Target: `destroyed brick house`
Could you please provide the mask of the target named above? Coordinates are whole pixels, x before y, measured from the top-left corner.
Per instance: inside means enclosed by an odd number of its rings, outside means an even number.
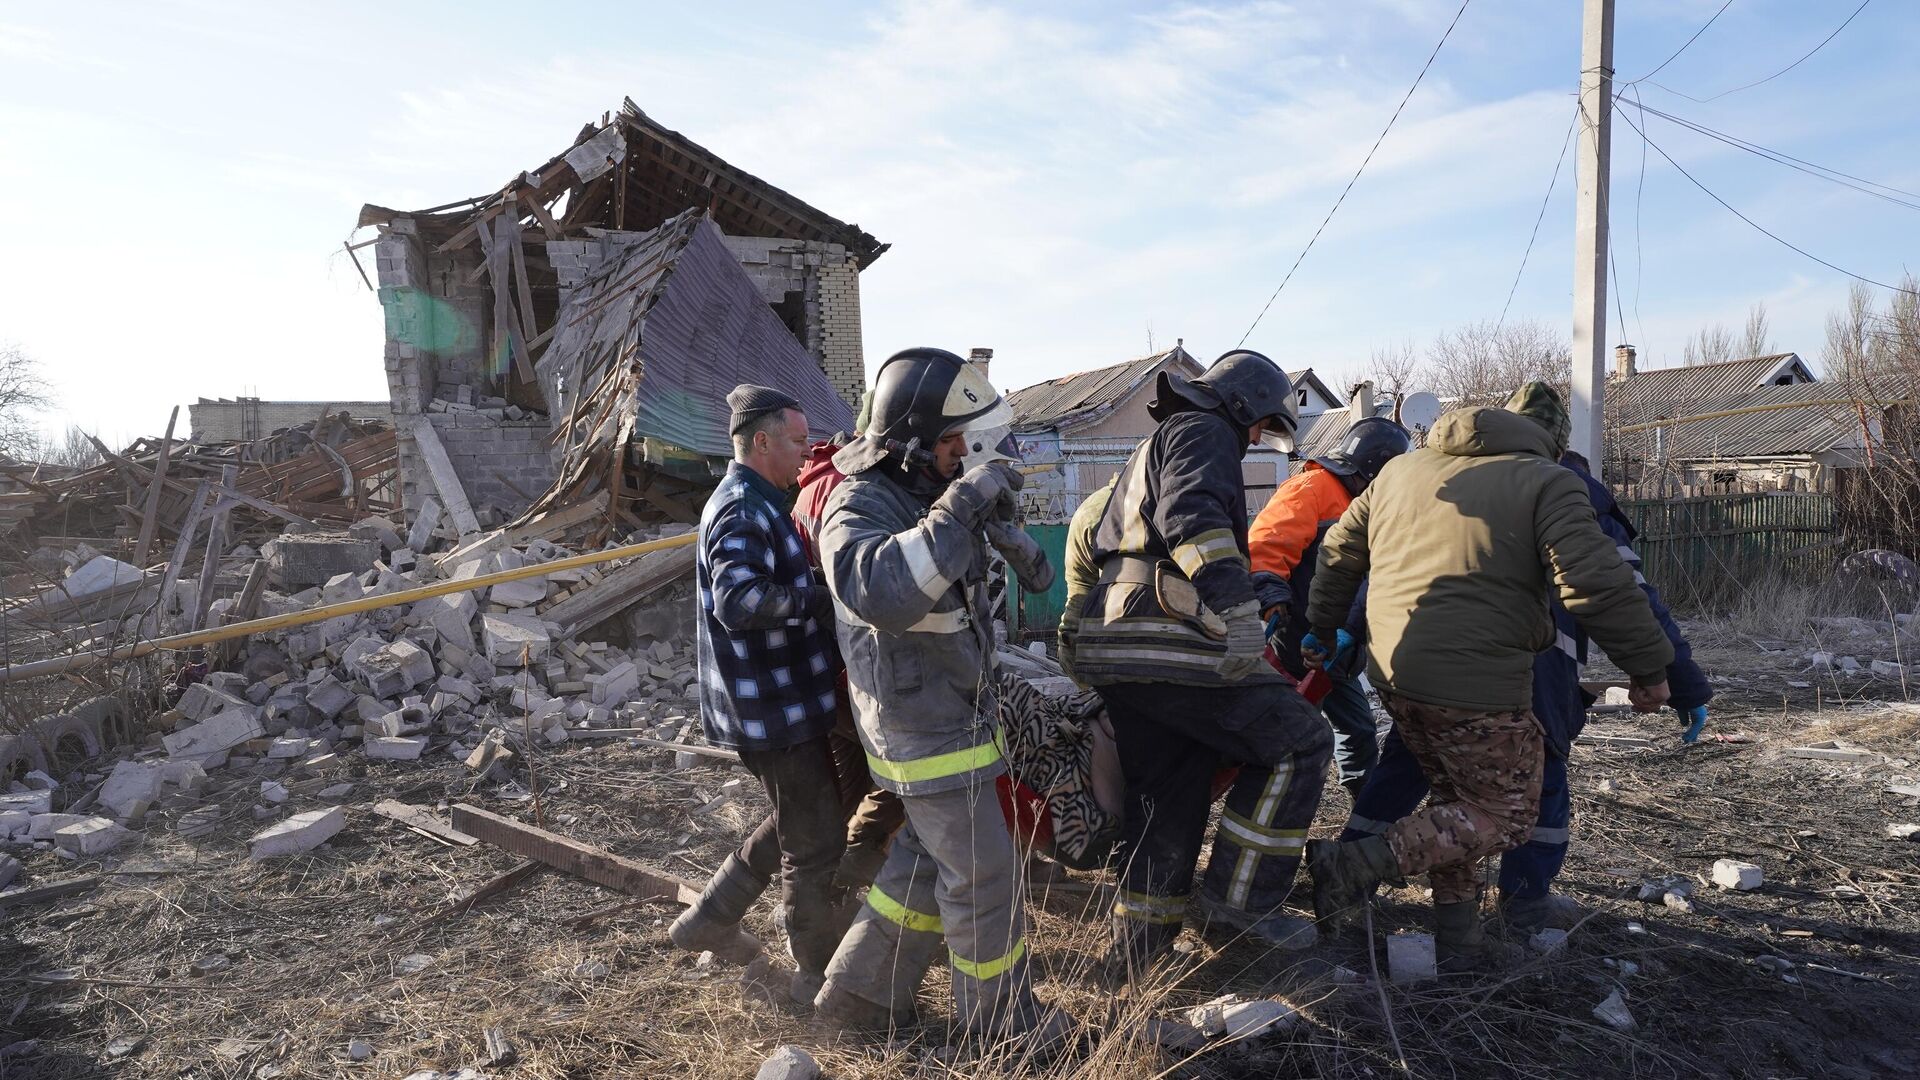
[[[379,293],[386,315],[385,363],[399,448],[402,502],[411,516],[432,505],[463,535],[517,516],[567,514],[570,524],[595,519],[611,530],[655,520],[691,521],[720,461],[729,455],[724,394],[744,380],[776,386],[798,397],[817,435],[850,428],[864,380],[858,275],[887,249],[874,237],[803,202],[652,120],[629,100],[618,112],[584,128],[565,151],[486,195],[411,213],[366,205],[358,225],[375,227]]]

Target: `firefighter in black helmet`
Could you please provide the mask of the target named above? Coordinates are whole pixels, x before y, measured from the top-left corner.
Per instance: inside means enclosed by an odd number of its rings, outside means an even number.
[[[842,1028],[877,1029],[911,1022],[916,991],[943,941],[950,960],[958,1025],[984,1038],[1022,1035],[1050,1040],[1072,1027],[1059,1013],[1041,1009],[1033,998],[1015,852],[1000,811],[994,780],[1004,772],[993,677],[994,634],[986,587],[989,543],[1005,556],[1024,587],[1038,591],[1051,585],[1052,567],[1036,544],[1014,523],[1013,498],[1023,478],[1002,459],[966,467],[970,441],[1009,422],[1010,410],[980,372],[952,353],[923,347],[891,356],[876,375],[870,422],[862,436],[836,455],[833,464],[848,476],[828,500],[819,538],[821,561],[833,597],[856,721],[875,783],[899,796],[908,820],[831,963],[815,1006],[821,1019]]]
[[[1093,536],[1092,553],[1100,578],[1082,604],[1073,655],[1076,678],[1100,691],[1115,729],[1129,796],[1122,833],[1125,853],[1107,970],[1110,979],[1129,977],[1170,947],[1183,921],[1209,812],[1212,776],[1223,762],[1242,766],[1217,829],[1199,900],[1209,920],[1285,948],[1307,947],[1316,939],[1311,923],[1284,910],[1330,751],[1330,736],[1319,714],[1265,659],[1261,604],[1249,569],[1243,459],[1253,444],[1291,451],[1298,420],[1291,384],[1277,364],[1257,352],[1238,351],[1225,355],[1197,379],[1162,372],[1150,413],[1160,426],[1129,455]]]

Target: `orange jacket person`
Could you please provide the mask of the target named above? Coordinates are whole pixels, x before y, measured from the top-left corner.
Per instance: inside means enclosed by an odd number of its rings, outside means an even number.
[[[1297,677],[1304,675],[1298,646],[1307,629],[1303,601],[1310,586],[1322,537],[1388,460],[1410,449],[1410,435],[1401,425],[1383,417],[1366,417],[1353,424],[1338,448],[1307,463],[1303,471],[1280,486],[1254,520],[1248,535],[1252,566],[1272,644],[1282,666]],[[1357,675],[1364,665],[1356,649],[1342,647],[1327,666],[1333,687],[1320,705],[1335,733],[1334,757],[1342,786],[1356,794],[1378,757],[1376,726]],[[1357,617],[1350,625],[1364,625]]]

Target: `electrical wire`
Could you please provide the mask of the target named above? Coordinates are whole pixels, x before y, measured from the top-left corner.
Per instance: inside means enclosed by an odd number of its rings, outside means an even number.
[[[1808,161],[1708,127],[1636,101],[1633,105],[1636,109],[1757,156],[1806,174],[1912,210],[1920,210],[1920,202],[1912,202],[1894,196],[1905,196],[1920,201],[1920,193],[1886,185]]]
[[[1734,0],[1726,0],[1719,9],[1690,37],[1683,44],[1651,71],[1631,82],[1635,83],[1649,79],[1670,64],[1689,48],[1731,5]]]
[[[1573,112],[1548,185],[1522,257],[1496,325],[1496,330],[1504,324],[1536,240],[1547,209],[1555,189],[1581,111],[1577,105]]]
[[[1817,256],[1770,231],[1734,207],[1692,175],[1658,144],[1649,138],[1644,131],[1622,111],[1621,118],[1637,131],[1650,147],[1694,185],[1729,212],[1754,229],[1783,246],[1810,260],[1858,281],[1891,291],[1920,296],[1920,291],[1889,284],[1855,273]]]
[[[1656,82],[1652,84],[1663,90],[1699,103],[1708,103],[1737,92],[1753,88],[1787,73],[1817,53],[1836,37],[1867,7],[1871,0],[1864,1],[1834,30],[1809,51],[1785,67],[1761,79],[1703,98],[1693,96]]]
[[[1422,81],[1472,0],[1463,0],[1456,13],[1364,158],[1279,284],[1263,306],[1236,346],[1244,345],[1278,296],[1290,281],[1328,224],[1356,183]]]

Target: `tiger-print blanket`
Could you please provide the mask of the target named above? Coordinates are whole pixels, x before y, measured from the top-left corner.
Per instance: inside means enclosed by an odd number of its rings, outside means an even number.
[[[1014,778],[1044,798],[1052,829],[1052,842],[1043,853],[1076,870],[1103,867],[1120,828],[1120,818],[1101,807],[1095,798],[1092,784],[1093,726],[1103,706],[1095,693],[1084,692],[1069,696],[1052,696],[1044,693],[1019,676],[1003,669],[998,673],[997,687],[1009,769]]]

